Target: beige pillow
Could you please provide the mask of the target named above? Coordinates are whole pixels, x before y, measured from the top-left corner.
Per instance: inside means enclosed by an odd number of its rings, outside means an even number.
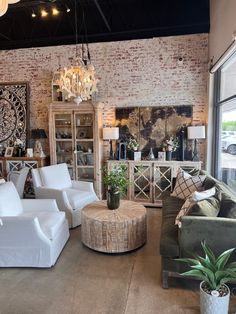
[[[190,210],[193,206],[195,204],[199,201],[201,201],[209,198],[215,195],[216,194],[216,190],[214,186],[213,188],[200,192],[196,191],[191,194],[186,200],[175,219],[175,225],[179,225],[177,226],[181,227],[181,218],[189,213]]]
[[[185,199],[193,193],[193,192],[202,190],[203,183],[206,177],[206,175],[200,175],[192,176],[188,173],[184,171],[181,169],[179,169],[176,179],[176,182],[175,187],[171,195],[181,199]]]

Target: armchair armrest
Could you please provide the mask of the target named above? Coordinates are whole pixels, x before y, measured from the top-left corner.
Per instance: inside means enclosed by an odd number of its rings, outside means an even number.
[[[80,181],[72,180],[72,186],[75,190],[76,189],[83,191],[89,191],[95,193],[94,189],[93,184],[92,182]]]
[[[40,199],[55,199],[58,207],[61,210],[65,211],[69,210],[71,211],[73,210],[69,202],[66,192],[62,190],[49,188],[43,187],[36,187],[35,189],[36,197]]]
[[[47,212],[55,211],[59,211],[57,204],[55,199],[21,199],[24,212],[41,211],[49,211]]]
[[[202,240],[206,240],[209,245],[216,253],[220,253],[228,248],[236,247],[236,239],[235,235],[236,229],[236,220],[227,218],[215,217],[189,216],[184,216],[182,219],[182,225],[179,231],[179,243],[181,255],[184,256],[188,255],[189,252],[201,253],[202,255],[201,242]]]
[[[50,245],[50,241],[47,237],[43,232],[39,224],[37,217],[27,217],[15,216],[13,217],[1,217],[2,224],[0,226],[0,246],[8,247],[13,247],[22,245],[23,247],[27,246],[31,247],[37,243],[45,243],[45,245]]]

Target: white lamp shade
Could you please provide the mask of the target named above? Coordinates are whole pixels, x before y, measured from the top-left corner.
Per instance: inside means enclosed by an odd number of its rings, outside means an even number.
[[[205,126],[189,126],[188,129],[188,139],[205,139]]]
[[[106,140],[114,140],[119,139],[119,128],[117,127],[107,127],[103,128],[103,139]]]

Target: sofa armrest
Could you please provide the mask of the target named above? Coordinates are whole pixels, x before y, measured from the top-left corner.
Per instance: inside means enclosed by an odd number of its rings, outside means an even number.
[[[21,200],[24,212],[41,211],[39,212],[46,211],[50,212],[53,211],[59,211],[57,204],[55,199],[23,199]]]
[[[94,189],[93,184],[92,182],[80,181],[78,181],[72,180],[72,186],[74,189],[78,189],[78,190],[91,192],[95,193]]]
[[[37,187],[35,188],[36,198],[43,199],[55,199],[58,207],[60,210],[67,211],[73,211],[73,210],[68,199],[66,192],[62,190],[49,188],[43,187]]]
[[[13,217],[1,217],[0,234],[0,246],[8,247],[14,247],[22,245],[23,247],[27,246],[31,247],[39,243],[46,245],[50,245],[51,243],[47,236],[43,232],[41,228],[37,217],[27,217],[15,216]]]
[[[223,218],[219,217],[213,217],[191,216],[183,216],[182,219],[182,224],[178,234],[179,238],[180,253],[182,257],[183,256],[189,255],[189,252],[201,253],[202,255],[201,242],[202,240],[206,240],[207,244],[212,248],[214,252],[218,254],[230,248],[236,247],[236,239],[235,235],[236,229],[236,219]]]

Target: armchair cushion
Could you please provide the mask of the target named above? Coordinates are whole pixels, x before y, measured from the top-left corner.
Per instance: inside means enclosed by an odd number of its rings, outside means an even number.
[[[69,202],[73,209],[82,208],[88,204],[94,202],[96,197],[96,195],[95,194],[90,192],[91,191],[81,191],[74,189],[65,189]]]
[[[0,216],[16,216],[20,215],[23,211],[23,209],[21,201],[17,191],[13,183],[11,182],[5,182],[7,183],[0,184]]]
[[[72,185],[71,179],[69,174],[68,169],[66,164],[57,164],[59,165],[54,165],[40,168],[40,175],[42,180],[43,186],[45,186],[49,188],[59,189],[63,189],[70,188]]]
[[[65,220],[65,213],[63,212],[55,212],[43,211],[39,212],[31,211],[32,212],[27,212],[21,215],[21,216],[28,217],[37,217],[41,228],[45,235],[51,240],[52,240],[58,235],[59,231],[63,224]]]

